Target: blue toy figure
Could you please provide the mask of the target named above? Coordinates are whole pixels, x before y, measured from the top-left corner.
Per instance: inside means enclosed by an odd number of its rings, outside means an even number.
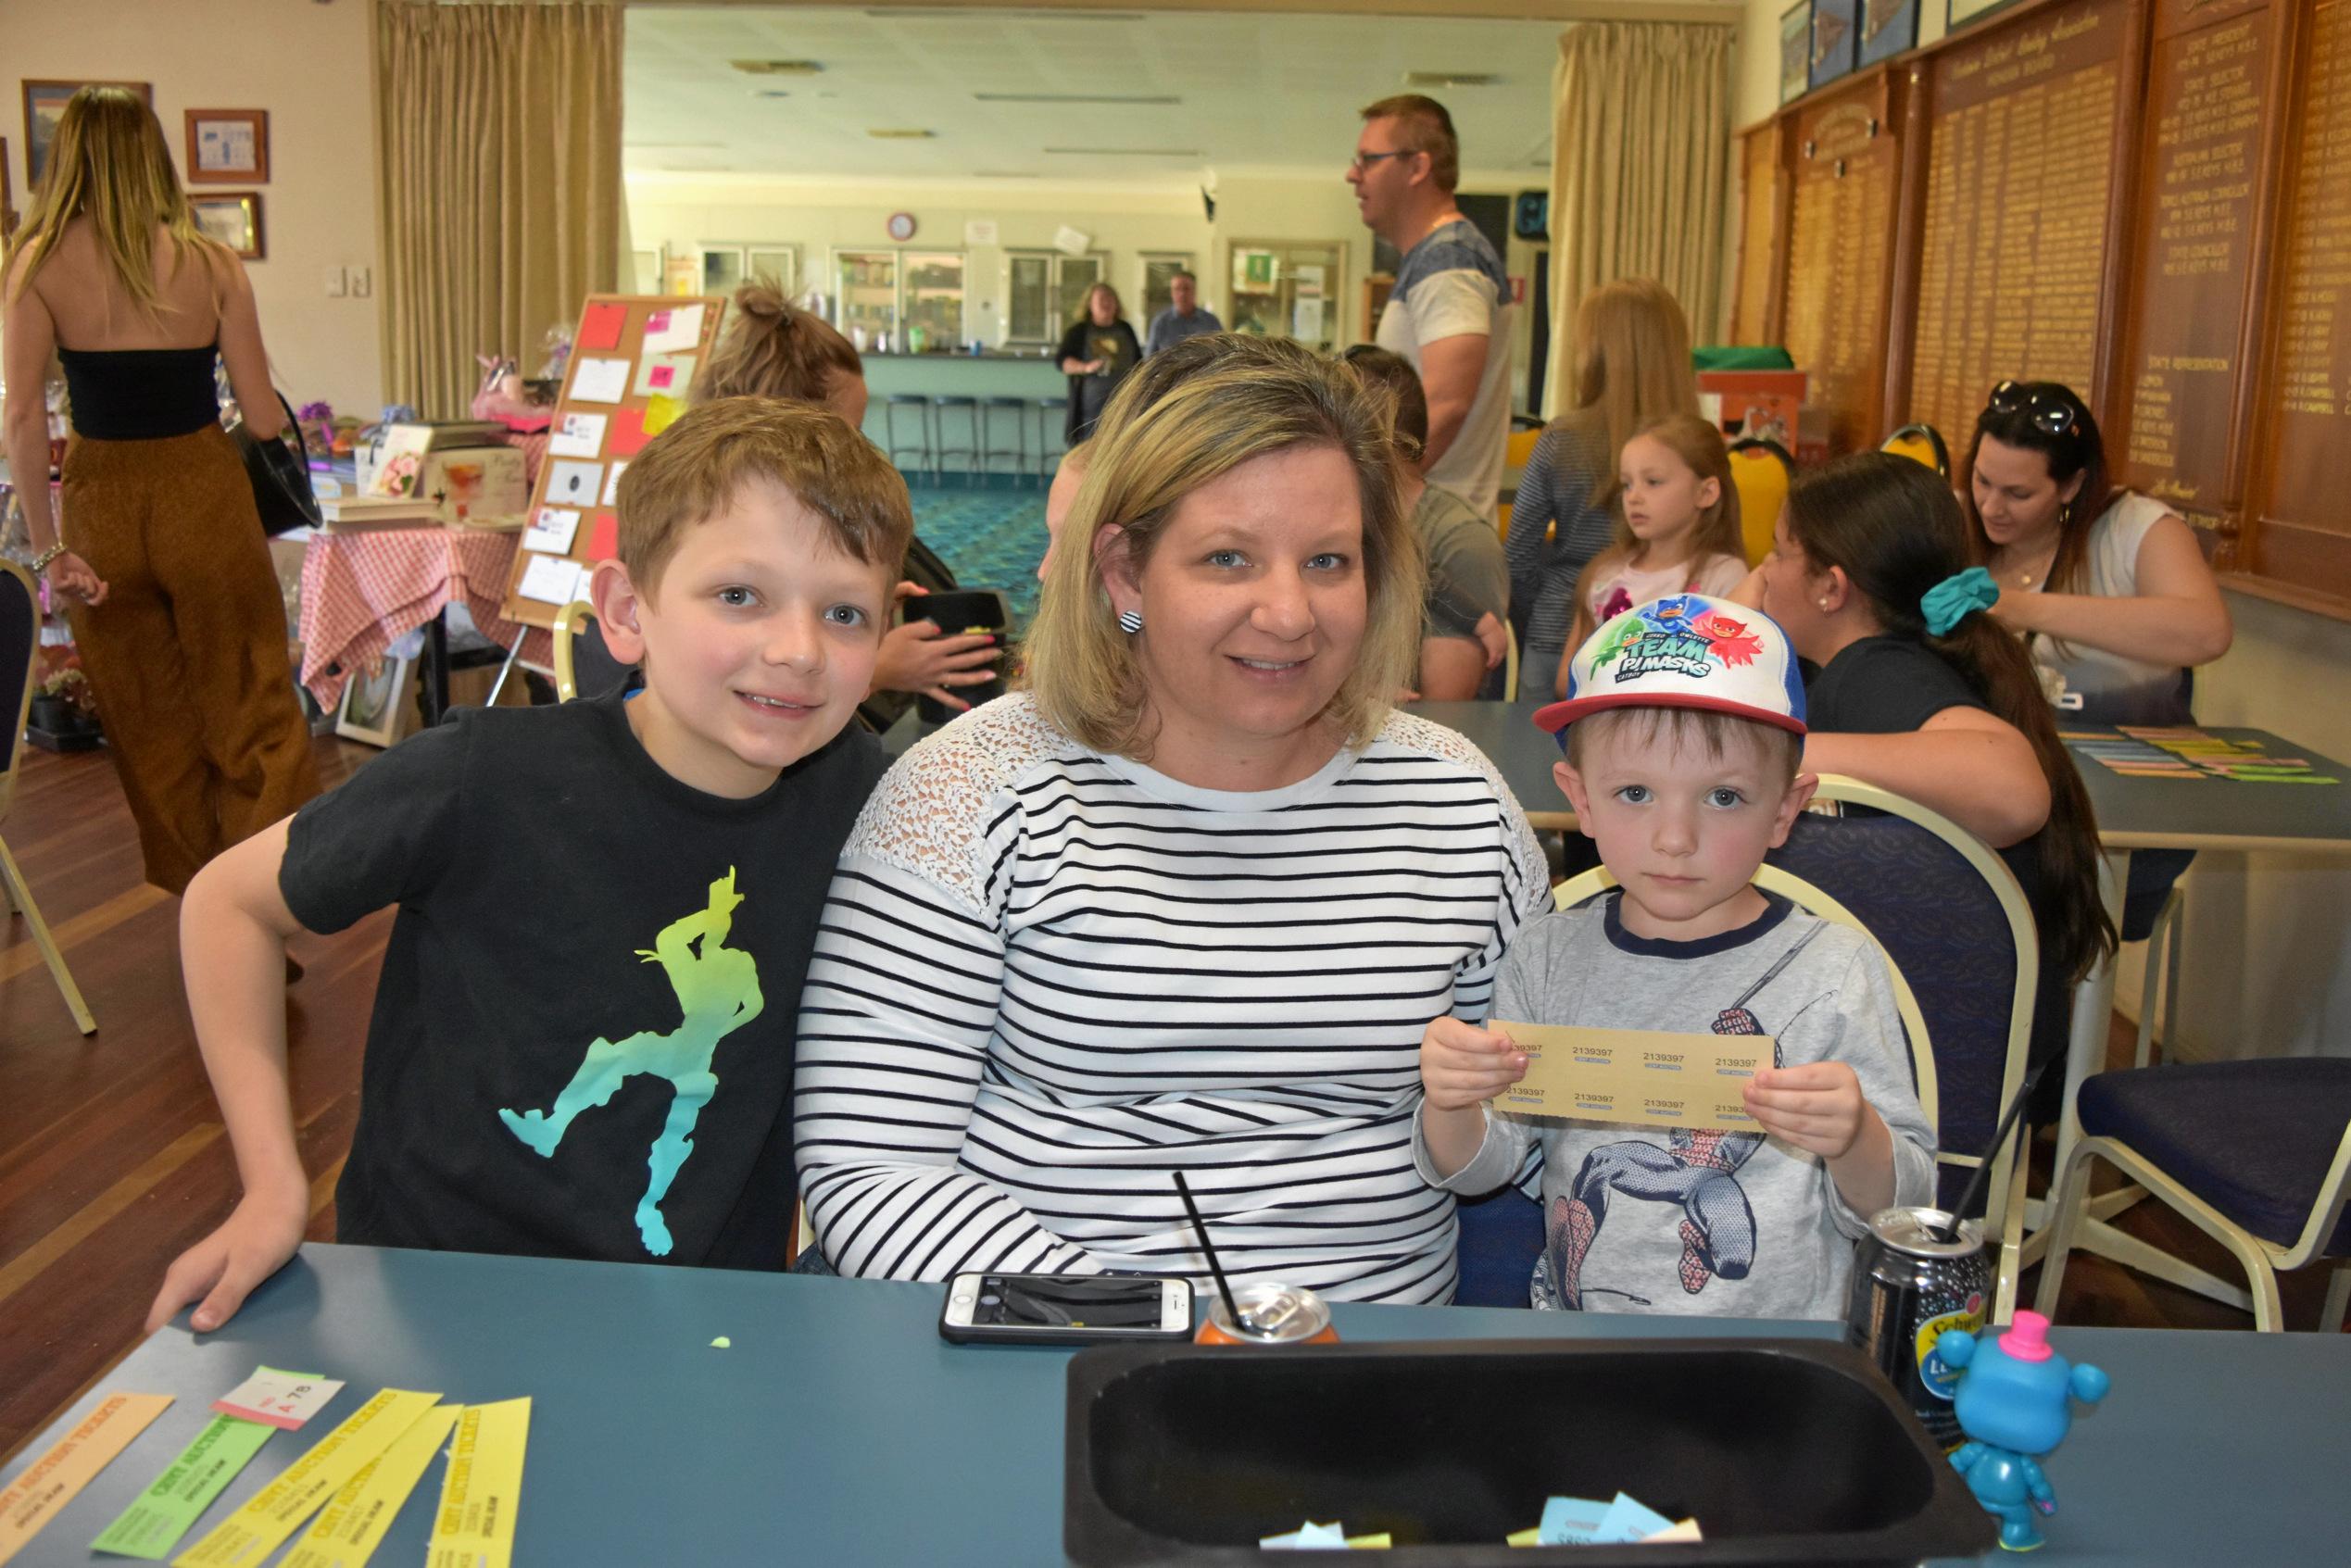
[[[1980,1344],[1978,1334],[1955,1330],[1942,1334],[1936,1350],[1952,1367],[1967,1369],[1955,1391],[1955,1412],[1968,1441],[1949,1457],[1983,1509],[2001,1519],[2001,1545],[2008,1550],[2030,1550],[2044,1544],[2031,1515],[2056,1512],[2056,1496],[2038,1460],[2060,1444],[2070,1425],[2069,1395],[2090,1404],[2104,1399],[2111,1383],[2106,1374],[2093,1365],[2072,1365],[2047,1344],[2048,1319],[2033,1311],[2018,1311],[2010,1328],[1991,1344]]]

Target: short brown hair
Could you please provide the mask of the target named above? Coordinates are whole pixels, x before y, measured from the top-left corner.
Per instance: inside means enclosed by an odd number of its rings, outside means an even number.
[[[1364,120],[1393,117],[1397,120],[1403,148],[1428,155],[1431,181],[1441,192],[1454,192],[1459,181],[1458,141],[1450,114],[1442,105],[1426,95],[1408,94],[1382,98],[1359,111]]]
[[[725,396],[758,395],[822,404],[827,401],[838,377],[862,379],[861,358],[855,347],[836,329],[815,315],[789,304],[776,282],[761,276],[742,284],[734,295],[734,309],[723,334],[693,382],[688,400],[697,404]]]
[[[1804,738],[1779,726],[1729,713],[1687,708],[1627,706],[1594,711],[1570,724],[1562,734],[1567,765],[1581,770],[1588,746],[1613,730],[1638,724],[1641,740],[1667,737],[1677,748],[1693,745],[1711,758],[1721,759],[1741,739],[1758,749],[1769,776],[1776,776],[1783,786],[1798,776]]]
[[[1384,387],[1393,401],[1392,431],[1402,460],[1416,464],[1427,445],[1428,428],[1427,409],[1424,385],[1410,361],[1396,353],[1372,345],[1358,344],[1348,348],[1341,357],[1374,384]]]
[[[887,566],[894,579],[900,570],[913,526],[906,483],[875,447],[836,415],[818,406],[755,396],[729,396],[696,406],[649,442],[624,471],[618,484],[618,557],[641,593],[650,596],[686,529],[724,510],[746,487],[764,481],[783,485],[826,523],[831,544],[862,563]]]

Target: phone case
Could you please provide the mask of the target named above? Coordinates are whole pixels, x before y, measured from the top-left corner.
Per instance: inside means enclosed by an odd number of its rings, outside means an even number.
[[[1188,1310],[1186,1324],[1177,1329],[1094,1328],[1079,1329],[1004,1325],[961,1325],[949,1323],[948,1314],[955,1286],[951,1278],[943,1291],[939,1325],[940,1337],[951,1343],[996,1343],[1082,1345],[1105,1342],[1139,1341],[1183,1342],[1192,1338],[1193,1330],[1190,1320],[1196,1312]],[[1174,1281],[1186,1286],[1188,1305],[1193,1305],[1188,1281]],[[1154,1276],[1150,1283],[1163,1286],[1169,1280]]]

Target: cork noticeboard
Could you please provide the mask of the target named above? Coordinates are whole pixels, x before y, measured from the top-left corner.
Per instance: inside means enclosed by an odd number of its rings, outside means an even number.
[[[695,377],[716,342],[725,304],[722,296],[594,295],[585,305],[502,609],[513,623],[549,629],[567,604],[585,596],[587,577],[597,562],[613,557],[617,547],[616,488],[622,470],[640,448],[684,410]]]
[[[2194,521],[2217,525],[2227,504],[2228,465],[2248,292],[2258,260],[2255,231],[2262,147],[2275,107],[2269,93],[2278,9],[2268,0],[2157,0],[2151,52],[2134,245],[2134,295],[2118,416],[2106,434],[2118,481],[2164,501]]]

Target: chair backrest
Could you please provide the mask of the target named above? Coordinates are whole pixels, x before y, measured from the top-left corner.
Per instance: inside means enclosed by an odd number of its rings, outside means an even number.
[[[1793,476],[1793,461],[1778,443],[1760,437],[1746,437],[1729,444],[1731,475],[1740,499],[1742,546],[1749,566],[1759,565],[1770,549],[1774,529]]]
[[[1914,984],[1934,1046],[1940,1093],[1941,1186],[1947,1200],[1966,1185],[2026,1073],[2039,966],[2039,939],[2030,906],[2013,873],[1990,847],[1946,818],[1899,796],[1847,777],[1826,775],[1816,801],[1867,809],[1834,816],[1805,811],[1768,862],[1804,877],[1850,907]],[[2005,1146],[1987,1182],[1986,1231],[1990,1236],[2004,1220],[2020,1135]]]
[[[1947,445],[1942,434],[1930,423],[1911,423],[1897,429],[1881,444],[1880,451],[1911,458],[1931,469],[1945,479],[1950,476],[1950,459]]]
[[[553,660],[559,701],[569,701],[582,695],[594,698],[620,689],[635,668],[622,663],[610,652],[603,639],[592,602],[575,599],[559,613],[553,629]]]
[[[40,617],[36,588],[30,571],[15,561],[0,558],[0,716],[9,726],[5,737],[0,737],[0,819],[5,819],[13,796],[37,667]]]
[[[1933,1044],[1918,998],[1900,963],[1867,923],[1842,902],[1800,876],[1768,864],[1758,869],[1755,884],[1825,920],[1848,927],[1869,938],[1886,960],[1894,990],[1896,1006],[1905,1032],[1916,1096],[1930,1128],[1936,1129],[1940,1145],[1940,1082]],[[1554,908],[1568,909],[1617,885],[1614,876],[1599,866],[1570,878],[1554,888]]]

